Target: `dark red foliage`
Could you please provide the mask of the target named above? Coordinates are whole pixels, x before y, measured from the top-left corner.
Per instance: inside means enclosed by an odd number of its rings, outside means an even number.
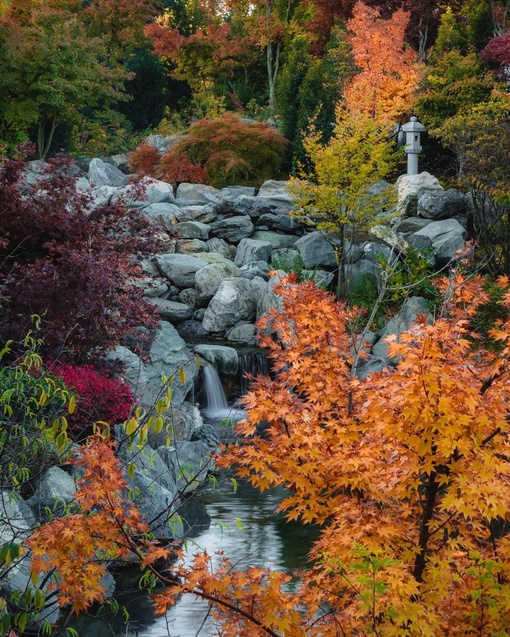
[[[161,156],[157,149],[146,142],[143,142],[131,155],[129,160],[131,172],[136,173],[140,177],[148,175],[154,175],[156,167],[161,160]]]
[[[510,57],[510,30],[507,30],[503,35],[495,37],[491,39],[484,50],[480,53],[480,57],[492,67],[496,69],[498,75],[502,81],[508,81],[509,77]]]
[[[174,185],[184,182],[193,183],[207,183],[208,177],[207,170],[193,162],[185,153],[178,154],[174,149],[169,149],[163,156],[155,172],[156,177]]]
[[[103,421],[112,425],[126,420],[129,416],[134,400],[131,388],[119,379],[107,377],[96,370],[90,365],[77,366],[65,365],[51,365],[51,371],[64,381],[65,385],[75,393],[76,403],[76,410],[67,417],[71,433],[77,440],[91,433],[92,425],[98,421]]]
[[[42,317],[40,336],[44,341],[44,352],[53,358],[81,359],[89,354],[112,349],[142,324],[151,327],[158,324],[152,306],[145,301],[133,282],[141,273],[138,262],[143,255],[155,249],[154,231],[137,212],[115,205],[93,209],[88,196],[77,190],[72,175],[75,169],[68,159],[60,157],[49,163],[44,171],[43,180],[33,184],[28,183],[26,161],[6,159],[0,166],[0,300],[2,307],[0,318],[0,338],[19,340],[31,326],[31,315],[36,314]]]

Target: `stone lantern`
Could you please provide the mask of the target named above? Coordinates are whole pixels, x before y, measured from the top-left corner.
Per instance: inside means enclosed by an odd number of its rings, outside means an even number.
[[[412,116],[409,122],[403,125],[402,128],[406,135],[406,143],[404,149],[407,155],[407,174],[412,175],[418,174],[418,154],[422,151],[422,147],[420,144],[420,134],[426,131],[425,127],[418,121],[416,116]]]

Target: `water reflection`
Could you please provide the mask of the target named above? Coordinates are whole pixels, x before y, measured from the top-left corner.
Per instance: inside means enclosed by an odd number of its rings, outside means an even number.
[[[182,513],[190,522],[187,552],[190,560],[194,553],[206,549],[210,555],[219,550],[240,568],[244,566],[269,566],[278,570],[288,570],[306,567],[308,552],[312,542],[317,536],[317,530],[302,527],[295,523],[286,523],[282,516],[273,513],[284,495],[284,490],[278,489],[262,494],[240,481],[235,494],[231,482],[224,478],[213,488],[208,489],[190,503],[188,509]],[[120,597],[120,603],[126,603],[131,619],[127,625],[120,617],[98,619],[92,623],[80,622],[81,626],[75,625],[81,637],[137,636],[142,637],[210,637],[215,634],[215,627],[206,602],[194,599],[191,595],[183,596],[165,617],[154,618],[149,604],[139,595]],[[131,591],[136,590],[136,583],[132,582],[125,587]]]

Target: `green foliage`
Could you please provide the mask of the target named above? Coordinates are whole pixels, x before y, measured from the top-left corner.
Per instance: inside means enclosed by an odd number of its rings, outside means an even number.
[[[355,72],[351,51],[344,29],[336,27],[333,32],[324,54],[321,58],[311,57],[309,40],[305,35],[295,36],[289,44],[278,82],[276,94],[282,133],[291,141],[292,159],[294,165],[306,162],[306,152],[304,148],[304,141],[311,122],[321,133],[321,143],[327,143],[333,133],[335,114],[335,107],[341,96],[343,87]]]
[[[33,490],[42,471],[69,450],[66,413],[74,409],[74,404],[64,383],[50,373],[38,353],[41,344],[30,331],[23,341],[22,356],[9,365],[5,364],[0,368],[0,471],[3,486],[26,495]],[[0,359],[10,354],[9,342],[0,353]]]
[[[432,282],[434,274],[431,268],[429,255],[420,252],[410,247],[404,255],[400,255],[399,260],[392,265],[391,273],[388,279],[385,296],[379,303],[375,319],[376,326],[381,327],[400,310],[405,300],[411,296],[420,296],[426,299],[432,312],[437,305],[438,301],[438,293]],[[362,326],[365,322],[364,317],[369,316],[373,308],[378,301],[379,292],[377,279],[372,274],[356,278],[349,292],[348,301],[350,306],[355,306],[363,310],[362,316],[358,317]],[[381,267],[384,271],[388,265],[388,260],[382,256],[379,261]]]

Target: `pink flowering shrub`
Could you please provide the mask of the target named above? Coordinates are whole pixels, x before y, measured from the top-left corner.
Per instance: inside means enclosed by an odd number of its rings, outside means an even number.
[[[98,371],[91,365],[84,365],[80,366],[64,364],[52,365],[52,372],[62,379],[67,387],[75,393],[76,408],[73,414],[69,415],[68,420],[71,435],[78,439],[82,438],[91,432],[92,425],[98,421],[103,421],[112,425],[127,419],[134,401],[134,396],[129,386],[119,379],[108,377]]]

